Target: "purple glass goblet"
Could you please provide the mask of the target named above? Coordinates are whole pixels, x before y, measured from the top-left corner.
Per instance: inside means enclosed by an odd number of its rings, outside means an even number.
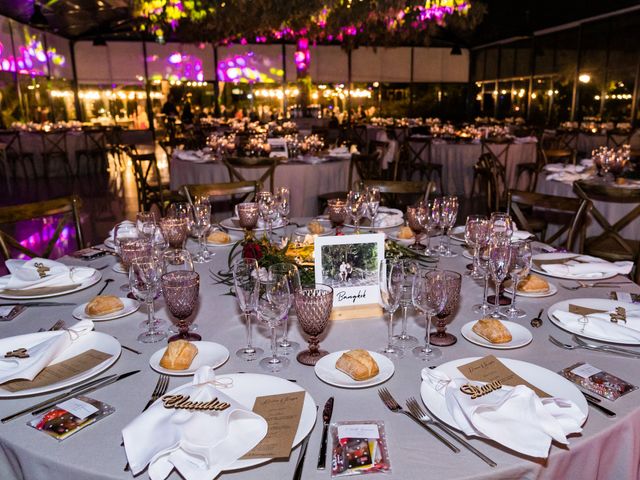
[[[188,228],[188,223],[187,218],[163,218],[160,223],[160,227],[162,234],[169,245],[170,248],[175,249],[183,249],[187,238]]]
[[[236,210],[240,227],[245,230],[245,237],[250,238],[252,235],[252,230],[256,228],[259,216],[259,208],[257,202],[244,202],[246,203],[241,203],[236,206]]]
[[[166,305],[175,320],[172,320],[178,329],[179,333],[169,338],[169,342],[181,339],[194,341],[195,340],[201,340],[201,336],[188,330],[194,318],[189,319],[193,312],[198,300],[200,280],[198,272],[180,270],[167,273],[161,276],[161,280],[162,290]]]
[[[436,332],[430,334],[431,344],[439,346],[449,346],[457,343],[457,337],[450,333],[446,332],[446,328],[452,319],[454,314],[458,307],[460,299],[461,281],[461,274],[446,269],[443,273],[445,277],[445,284],[447,301],[444,307],[440,313],[436,315],[435,320]]]
[[[327,285],[317,284],[315,288],[302,289],[294,293],[294,302],[298,320],[304,332],[310,336],[308,341],[309,345],[308,350],[301,351],[297,356],[297,360],[304,365],[315,365],[319,359],[328,354],[328,352],[319,349],[319,343],[318,336],[324,331],[327,326],[332,309],[333,301],[333,289]]]

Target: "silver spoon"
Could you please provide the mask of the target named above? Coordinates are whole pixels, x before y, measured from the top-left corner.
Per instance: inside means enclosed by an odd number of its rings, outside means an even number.
[[[543,322],[541,318],[541,317],[543,313],[544,309],[541,309],[536,318],[535,316],[530,322],[530,323],[532,327],[537,328],[541,326]]]
[[[108,278],[104,280],[104,284],[102,288],[98,293],[97,296],[101,295],[108,285],[109,283],[115,281],[112,279]]]

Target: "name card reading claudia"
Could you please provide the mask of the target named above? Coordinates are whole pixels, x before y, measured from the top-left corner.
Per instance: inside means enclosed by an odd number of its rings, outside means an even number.
[[[162,397],[163,406],[168,409],[202,410],[217,411],[223,411],[230,407],[229,403],[219,401],[217,397],[210,401],[204,402],[198,402],[190,401],[190,396],[180,395],[167,395]]]
[[[471,396],[471,400],[485,395],[502,388],[502,385],[500,381],[494,381],[483,385],[477,385],[465,384],[460,387],[461,392]]]

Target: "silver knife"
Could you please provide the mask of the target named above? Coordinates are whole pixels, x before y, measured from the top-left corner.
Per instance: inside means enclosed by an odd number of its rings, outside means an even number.
[[[334,403],[334,398],[330,397],[325,404],[323,411],[323,427],[321,443],[317,464],[317,470],[324,470],[326,465],[327,440],[328,434],[328,429],[332,415]]]
[[[84,394],[106,386],[140,372],[139,370],[132,371],[117,375],[106,377],[104,381],[100,383],[96,382],[90,385],[86,385],[81,389],[75,392],[70,392],[62,396],[62,398],[56,398],[49,402],[44,406],[32,412],[33,416],[41,413],[54,406],[61,401],[71,398],[77,395]]]

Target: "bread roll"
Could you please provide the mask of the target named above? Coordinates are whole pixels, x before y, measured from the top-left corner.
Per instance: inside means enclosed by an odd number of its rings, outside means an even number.
[[[85,313],[90,316],[102,316],[122,310],[124,306],[123,302],[118,297],[110,295],[106,295],[102,296],[98,296],[92,299],[85,307]]]
[[[479,319],[472,327],[473,332],[490,342],[496,344],[508,343],[512,340],[512,336],[508,329],[504,326],[500,320],[490,317]]]
[[[344,352],[336,363],[336,368],[345,373],[358,382],[369,379],[375,376],[380,372],[377,364],[367,350],[357,349]]]
[[[397,238],[404,239],[410,239],[414,238],[414,234],[410,227],[406,226],[402,226],[398,231],[397,236]]]
[[[226,233],[222,231],[215,231],[208,236],[208,241],[212,243],[223,244],[229,243],[231,241],[231,237]]]
[[[198,351],[197,347],[193,344],[185,340],[177,340],[168,344],[167,348],[159,363],[161,367],[171,370],[185,370],[189,368]]]
[[[519,282],[518,287],[518,291],[529,293],[540,293],[545,292],[549,290],[549,283],[541,277],[536,275],[529,275]]]
[[[325,229],[319,222],[313,221],[307,225],[307,227],[308,231],[312,234],[316,234],[317,235],[322,234],[325,230]]]

